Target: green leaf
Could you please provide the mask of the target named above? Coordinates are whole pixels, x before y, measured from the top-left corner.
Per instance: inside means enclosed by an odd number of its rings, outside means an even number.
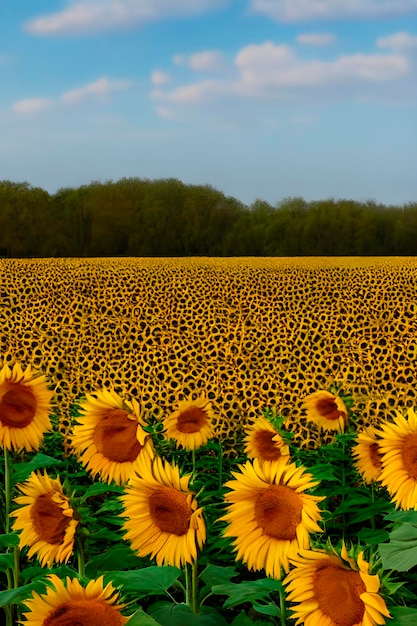
[[[407,511],[399,510],[394,510],[385,517],[386,520],[395,521],[393,522],[409,523],[417,525],[417,511],[413,510],[405,510]]]
[[[322,481],[326,480],[329,481],[336,481],[340,479],[337,473],[337,468],[331,463],[318,463],[308,468],[308,472],[313,475],[314,479]]]
[[[162,602],[154,604],[150,609],[152,616],[163,626],[227,626],[227,623],[221,615],[213,607],[202,607],[198,614],[193,613],[189,606],[185,604],[177,604]]]
[[[410,626],[410,624],[417,624],[417,609],[407,608],[409,607],[399,607],[397,606],[393,607],[389,606],[391,607],[387,607],[394,621],[389,620],[389,624],[393,626]]]
[[[21,572],[21,577],[23,582],[27,583],[31,581],[42,579],[44,580],[46,575],[54,574],[63,579],[68,576],[71,578],[78,577],[78,572],[74,569],[67,565],[62,565],[55,567],[51,567],[46,570],[39,565],[31,565],[23,568]]]
[[[100,495],[106,494],[110,493],[119,494],[123,493],[123,488],[114,485],[110,485],[103,483],[98,482],[91,485],[87,488],[83,494],[83,498],[84,500],[90,497]]]
[[[389,534],[390,540],[387,544],[379,544],[378,548],[384,569],[393,569],[402,572],[407,571],[417,564],[417,527],[409,523],[405,523],[395,529]]]
[[[211,588],[215,585],[229,583],[233,577],[237,575],[236,569],[232,566],[223,567],[210,564],[200,573],[200,578]]]
[[[62,465],[62,461],[39,452],[31,461],[14,465],[12,471],[12,479],[15,484],[25,481],[30,475],[34,471],[54,466]]]
[[[106,583],[110,582],[117,587],[122,587],[125,594],[134,594],[137,600],[148,595],[157,595],[162,594],[168,589],[177,581],[181,574],[181,570],[175,567],[169,566],[151,566],[139,570],[121,571],[115,571],[105,575]]]
[[[7,533],[9,534],[4,534],[0,535],[0,548],[7,547],[17,546],[19,543],[19,538],[18,534],[14,533]]]
[[[281,612],[278,606],[272,601],[265,603],[258,602],[254,600],[252,604],[255,611],[262,614],[271,616],[280,617]]]
[[[121,564],[123,564],[126,569],[141,567],[141,561],[132,551],[128,546],[120,546],[112,549],[102,554],[96,556],[89,560],[86,565],[86,575],[93,578],[107,571],[119,570]]]
[[[28,598],[33,590],[40,592],[45,589],[45,584],[40,581],[35,582],[19,587],[15,589],[3,591],[0,592],[0,607],[5,606],[9,604],[16,604]]]
[[[362,528],[357,532],[356,537],[361,543],[373,545],[383,543],[389,539],[389,532],[381,528],[372,529],[366,528]]]
[[[151,616],[146,613],[141,609],[140,609],[134,613],[127,622],[127,626],[160,626],[159,623],[154,620]]]
[[[253,621],[246,615],[245,611],[242,610],[239,614],[233,621],[230,626],[265,626],[266,622],[264,621]]]
[[[269,599],[270,593],[282,589],[282,583],[278,580],[265,578],[252,581],[245,581],[238,583],[229,583],[212,586],[213,593],[220,595],[227,595],[228,597],[224,604],[224,608],[230,608],[240,604],[254,601],[258,602],[263,599]]]
[[[14,556],[12,552],[5,554],[0,554],[0,571],[4,572],[8,570],[9,568],[13,568],[14,564]]]

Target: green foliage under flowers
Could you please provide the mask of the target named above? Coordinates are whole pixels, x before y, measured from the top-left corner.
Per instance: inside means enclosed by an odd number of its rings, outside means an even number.
[[[199,506],[203,506],[207,530],[207,540],[196,564],[180,568],[155,565],[151,559],[137,556],[122,536],[123,510],[120,499],[124,487],[92,480],[74,456],[65,453],[63,440],[57,429],[47,434],[41,451],[30,454],[5,453],[6,464],[1,470],[3,502],[8,496],[7,479],[11,487],[11,497],[17,495],[16,486],[36,470],[46,471],[52,476],[59,475],[64,487],[81,519],[77,532],[77,548],[67,564],[45,569],[34,559],[28,560],[24,549],[20,554],[18,535],[3,516],[0,532],[0,606],[4,612],[4,623],[16,624],[24,608],[22,603],[33,591],[42,592],[46,589],[46,576],[53,573],[63,579],[67,576],[80,578],[84,583],[103,575],[106,584],[110,582],[119,590],[126,607],[123,612],[131,616],[128,626],[247,626],[271,624],[291,626],[295,623],[282,581],[268,578],[261,572],[251,572],[240,562],[236,562],[231,540],[223,536],[225,522],[218,520],[224,512],[225,484],[246,460],[242,442],[240,453],[233,458],[223,454],[221,441],[214,439],[201,449],[193,452],[176,448],[174,442],[164,438],[159,421],[155,420],[146,427],[153,439],[157,454],[180,467],[182,473],[191,473],[190,487],[196,493]],[[340,549],[342,542],[363,551],[373,573],[378,573],[381,583],[380,593],[384,598],[393,619],[386,622],[404,626],[417,621],[417,567],[417,511],[396,511],[386,490],[376,483],[365,484],[352,463],[352,449],[356,435],[353,418],[349,432],[336,435],[333,440],[314,449],[301,449],[294,445],[291,433],[285,431],[284,419],[267,410],[265,415],[289,445],[292,461],[308,470],[318,483],[311,493],[323,497],[320,507],[323,513],[323,533],[311,536],[312,548],[332,547]]]

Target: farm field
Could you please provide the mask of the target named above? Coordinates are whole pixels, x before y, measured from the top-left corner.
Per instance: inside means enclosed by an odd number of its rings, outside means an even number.
[[[374,626],[385,623],[401,626],[417,622],[417,397],[417,259],[413,257],[376,257],[202,258],[136,258],[0,259],[0,436],[4,457],[0,470],[4,507],[0,543],[0,616],[6,625],[65,626],[73,622],[88,626],[227,626],[317,626]]]
[[[111,385],[138,398],[145,416],[159,417],[196,392],[207,391],[215,409],[217,429],[233,448],[236,430],[266,407],[275,409],[289,421],[302,439],[310,435],[303,427],[301,407],[304,395],[336,383],[346,393],[351,395],[364,423],[373,423],[396,407],[414,406],[417,390],[417,260],[413,258],[320,258],[310,258],[60,259],[1,260],[0,353],[5,364],[17,359],[43,371],[54,386],[64,423],[73,400],[86,392]]]

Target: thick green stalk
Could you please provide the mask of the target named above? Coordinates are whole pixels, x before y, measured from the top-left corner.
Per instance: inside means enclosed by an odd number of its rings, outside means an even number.
[[[192,604],[191,607],[194,613],[198,614],[198,573],[197,560],[194,560],[192,564],[192,585],[191,583],[192,590],[192,595],[191,600]]]
[[[85,559],[84,544],[83,539],[81,539],[78,535],[76,538],[77,549],[78,571],[80,577],[83,578],[85,575]]]
[[[285,604],[285,594],[282,588],[282,586],[279,590],[280,608],[280,622],[281,626],[286,626]]]
[[[218,484],[219,492],[220,492],[223,486],[223,466],[222,451],[222,447],[221,442],[219,439],[218,446],[219,451],[218,458]]]
[[[4,481],[5,503],[5,513],[4,530],[5,534],[9,534],[11,529],[10,524],[10,515],[12,495],[12,490],[11,471],[9,453],[6,447],[4,447]],[[16,588],[19,586],[19,558],[20,554],[19,549],[16,545],[14,548],[14,567],[8,569],[6,573],[8,585],[8,590]],[[15,609],[15,605],[10,604],[4,607],[6,616],[6,626],[13,626],[13,616]]]

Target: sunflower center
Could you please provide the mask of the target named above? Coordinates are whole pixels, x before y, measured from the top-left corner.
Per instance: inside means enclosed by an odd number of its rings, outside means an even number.
[[[42,623],[42,626],[120,626],[123,624],[122,617],[119,611],[104,601],[95,599],[88,600],[69,600],[61,604],[55,609],[50,612]]]
[[[374,467],[378,469],[382,466],[382,456],[380,452],[378,443],[374,443],[370,444],[369,449],[369,454],[371,462]]]
[[[402,459],[404,467],[411,478],[417,479],[417,434],[407,434],[404,439],[402,447]]]
[[[334,622],[338,626],[352,626],[362,623],[365,607],[360,595],[366,591],[366,587],[358,572],[346,570],[339,566],[334,564],[326,564],[316,572],[314,579],[314,596],[322,612]]]
[[[206,412],[202,409],[198,407],[190,407],[180,412],[177,421],[177,429],[182,433],[192,433],[199,432],[203,426],[207,425],[207,417]]]
[[[257,430],[254,435],[254,445],[258,451],[259,456],[264,460],[269,461],[273,461],[279,459],[281,455],[281,451],[277,444],[273,439],[275,436],[277,434],[267,430]]]
[[[50,494],[40,494],[36,499],[30,510],[30,513],[34,529],[39,538],[49,544],[61,544],[64,539],[66,529],[70,522],[70,518],[64,515],[59,505],[55,502]]]
[[[10,383],[10,389],[0,398],[0,420],[4,426],[16,428],[24,428],[32,422],[35,415],[37,406],[36,399],[31,389],[20,383]]]
[[[180,536],[186,534],[189,529],[189,521],[193,512],[187,501],[187,495],[173,488],[165,487],[158,487],[149,497],[149,506],[151,518],[155,524],[161,531]]]
[[[93,438],[95,444],[98,451],[105,457],[116,462],[132,462],[136,460],[143,446],[141,446],[137,439],[136,434],[138,426],[137,420],[129,418],[129,413],[121,409],[108,409],[103,414],[102,418],[95,428]]]
[[[266,535],[283,540],[292,540],[296,538],[296,529],[301,521],[302,503],[300,496],[290,488],[282,485],[270,485],[257,499],[255,505],[255,517],[258,524],[263,530]]]
[[[322,398],[317,401],[317,410],[320,415],[328,420],[336,421],[342,416],[346,421],[346,415],[344,411],[340,411],[335,400],[331,398]]]

